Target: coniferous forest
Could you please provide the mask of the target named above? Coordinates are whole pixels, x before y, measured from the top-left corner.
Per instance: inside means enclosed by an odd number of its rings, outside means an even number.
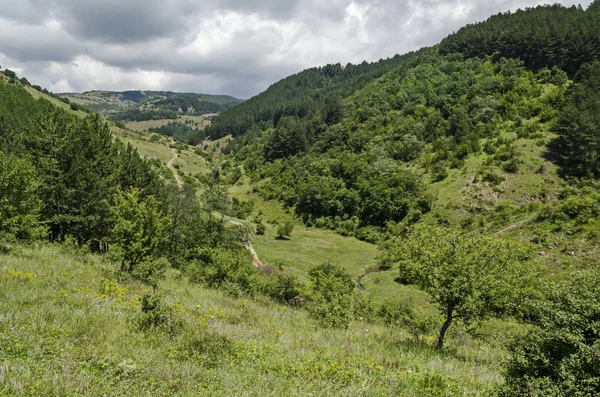
[[[183,94],[156,101],[168,112],[219,112],[205,128],[170,122],[146,132],[136,132],[82,107],[65,102],[5,69],[0,84],[0,303],[0,373],[0,395],[249,395],[594,396],[600,393],[600,3],[596,0],[588,8],[548,5],[495,15],[483,22],[467,25],[432,47],[370,63],[318,66],[285,78],[249,100],[222,104]]]

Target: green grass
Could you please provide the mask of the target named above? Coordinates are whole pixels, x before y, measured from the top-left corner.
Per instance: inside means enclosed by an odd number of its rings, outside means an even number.
[[[360,277],[366,269],[375,266],[376,246],[352,238],[343,237],[330,231],[296,225],[289,241],[276,239],[276,226],[267,225],[267,233],[263,236],[255,236],[253,240],[254,246],[262,262],[282,264],[286,267],[292,267],[306,274],[310,268],[326,261],[345,267],[354,278]]]
[[[323,330],[303,311],[280,306],[263,299],[234,298],[219,291],[206,289],[190,283],[177,271],[171,270],[160,286],[164,300],[173,314],[183,322],[183,332],[172,335],[159,331],[141,332],[135,323],[140,311],[137,300],[148,288],[117,273],[112,265],[99,256],[77,254],[56,246],[41,245],[32,247],[15,247],[7,254],[0,254],[0,395],[7,396],[161,395],[251,396],[314,395],[382,396],[387,395],[426,396],[436,395],[475,396],[486,395],[502,380],[498,364],[505,355],[502,350],[461,337],[449,339],[447,352],[437,353],[428,342],[415,342],[403,330],[354,321],[348,330]]]

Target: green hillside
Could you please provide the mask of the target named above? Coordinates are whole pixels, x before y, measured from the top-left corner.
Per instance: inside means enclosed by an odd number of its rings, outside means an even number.
[[[168,91],[125,91],[121,92],[101,91],[90,91],[79,94],[75,93],[62,93],[58,95],[101,114],[113,118],[122,118],[126,116],[125,111],[134,109],[150,111],[156,111],[163,110],[171,112],[177,112],[181,109],[183,113],[201,114],[206,113],[213,113],[225,110],[238,104],[242,101],[231,96],[188,93],[179,93]]]
[[[121,122],[130,129],[152,131],[164,136],[171,137],[182,143],[196,145],[207,137],[206,133],[201,131],[207,126],[214,115],[238,105],[242,100],[229,96],[188,93],[179,93],[168,91],[126,91],[122,92],[100,91],[91,91],[80,94],[70,93],[57,94],[58,98],[75,108],[80,106],[84,109],[88,109],[110,119]]]

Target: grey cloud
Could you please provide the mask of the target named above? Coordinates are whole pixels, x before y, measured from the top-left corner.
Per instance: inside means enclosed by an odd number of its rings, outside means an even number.
[[[542,4],[543,0],[333,0],[123,0],[20,0],[16,3],[0,0],[0,58],[2,65],[21,69],[26,77],[36,77],[38,83],[50,87],[57,82],[74,90],[102,89],[157,88],[176,90],[221,92],[244,97],[252,96],[279,79],[308,67],[333,62],[351,62],[372,61],[434,44],[466,23],[482,20],[498,12]],[[197,38],[205,40],[206,48],[188,48]],[[562,0],[565,5],[578,4],[572,0]],[[357,12],[353,17],[346,12],[351,9]],[[590,4],[591,0],[581,2],[584,7]],[[233,12],[237,17],[225,18]]]

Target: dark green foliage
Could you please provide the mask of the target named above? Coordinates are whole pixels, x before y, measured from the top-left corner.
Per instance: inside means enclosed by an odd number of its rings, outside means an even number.
[[[600,394],[600,308],[600,277],[594,273],[584,273],[575,276],[571,281],[565,282],[559,286],[550,285],[546,288],[547,296],[545,300],[539,302],[535,320],[536,326],[524,337],[515,340],[511,350],[512,356],[506,368],[506,384],[500,392],[500,396],[595,396]]]
[[[191,145],[195,145],[197,144],[206,138],[205,131],[200,129],[194,128],[184,123],[178,122],[169,122],[168,124],[160,127],[153,128],[150,130],[158,134],[171,137],[181,142]]]
[[[3,120],[0,126],[0,150],[27,159],[35,168],[40,179],[38,194],[42,204],[41,219],[48,224],[53,239],[62,239],[69,233],[81,242],[100,241],[106,238],[110,228],[109,205],[116,187],[141,187],[146,194],[151,192],[160,195],[161,183],[149,164],[138,156],[133,148],[114,143],[107,124],[95,116],[82,119],[75,117],[43,100],[35,100],[25,91],[18,87],[0,85],[0,116]]]
[[[312,315],[319,320],[322,326],[338,328],[348,328],[352,315],[352,307],[356,285],[347,271],[343,267],[326,262],[310,269],[309,273],[312,283],[312,289],[311,302],[308,308]]]
[[[278,125],[280,119],[287,116],[303,118],[317,114],[325,124],[338,122],[342,117],[338,102],[352,93],[385,73],[405,59],[412,57],[412,53],[404,56],[397,55],[392,58],[373,63],[364,62],[357,65],[349,64],[343,67],[339,64],[325,66],[318,68],[312,68],[286,78],[268,88],[265,92],[244,102],[214,119],[213,124],[209,129],[209,135],[213,138],[218,138],[230,134],[237,136],[245,134],[254,126],[271,127]]]
[[[265,291],[267,295],[279,302],[287,305],[297,307],[302,305],[306,302],[307,287],[296,275],[283,272],[284,271],[278,271],[268,277],[269,281],[267,290]]]
[[[41,237],[44,231],[40,222],[41,202],[38,197],[39,180],[35,169],[28,161],[0,152],[0,238],[13,237],[19,239],[33,239]]]
[[[192,281],[199,282],[214,288],[220,287],[235,295],[242,293],[254,293],[257,286],[256,280],[257,274],[251,264],[250,255],[246,250],[241,247],[237,249],[219,248],[214,249],[210,248],[201,249],[198,253],[196,261],[187,264],[185,270]]]
[[[264,235],[266,231],[266,226],[264,225],[265,224],[261,222],[256,225],[256,234],[259,235]]]
[[[110,116],[113,120],[128,121],[146,121],[151,120],[172,119],[176,119],[178,114],[167,110],[141,110],[136,108],[120,112],[110,114]],[[62,100],[67,98],[61,98]]]
[[[225,227],[223,222],[201,208],[192,189],[169,187],[160,178],[155,168],[156,164],[141,158],[132,146],[113,141],[108,124],[95,115],[83,119],[76,117],[44,100],[35,100],[20,87],[0,84],[0,158],[10,162],[3,166],[0,175],[10,176],[3,192],[10,192],[10,199],[1,204],[4,224],[10,224],[11,233],[23,238],[34,232],[37,220],[46,225],[51,239],[61,241],[67,236],[72,236],[78,244],[89,244],[95,250],[106,250],[108,241],[112,237],[115,244],[112,252],[117,252],[124,269],[154,286],[165,267],[164,261],[156,261],[157,257],[166,256],[175,267],[196,259],[198,246],[227,247],[241,250],[248,231]],[[136,191],[135,199],[123,202],[110,210],[116,191],[131,191]],[[221,209],[219,202],[227,205],[228,199],[224,191],[218,190],[212,197],[210,211]],[[18,183],[14,191],[9,183]]]
[[[297,120],[291,117],[282,117],[272,133],[265,146],[264,156],[267,161],[271,161],[295,155],[304,152],[307,148],[307,141],[306,134],[304,130]]]
[[[468,58],[494,55],[496,57],[514,58],[523,60],[528,69],[537,70],[547,67],[558,66],[572,76],[587,62],[600,59],[600,32],[598,7],[595,3],[585,11],[575,6],[568,8],[556,4],[521,10],[514,13],[508,12],[493,16],[484,22],[466,26],[443,40],[440,45],[441,54],[462,53]]]
[[[600,178],[600,62],[595,62],[583,66],[578,74],[574,85],[569,89],[567,102],[562,108],[555,128],[560,137],[552,145],[553,151],[558,155],[557,160],[564,174],[571,177]]]
[[[342,101],[327,98],[318,112],[301,115],[278,114],[272,123],[253,123],[247,134],[236,138],[231,145],[238,158],[245,161],[246,170],[254,180],[266,179],[256,190],[267,199],[278,199],[293,210],[306,224],[330,228],[343,234],[376,240],[377,229],[365,229],[371,227],[382,229],[390,222],[401,222],[410,214],[424,214],[430,210],[432,198],[425,194],[425,184],[428,179],[435,182],[446,178],[450,168],[461,168],[467,157],[481,152],[480,140],[493,137],[512,120],[530,119],[545,111],[549,114],[552,105],[539,102],[542,90],[533,73],[527,71],[519,61],[501,59],[495,62],[489,60],[467,59],[457,55],[442,57],[433,49],[425,49],[399,60],[399,66]],[[498,151],[497,165],[509,172],[519,171],[514,148],[508,145]],[[414,171],[415,166],[427,168],[431,177],[423,180],[422,173]],[[484,149],[494,154],[498,146],[488,142]],[[254,100],[267,100],[271,94],[269,90]],[[235,109],[236,113],[250,104],[252,100]],[[537,120],[526,125],[538,126]],[[500,175],[493,182],[499,183]]]
[[[14,71],[7,69],[5,69],[3,73],[9,78],[16,79],[17,77],[16,73]]]
[[[172,335],[178,334],[183,328],[184,323],[177,315],[173,308],[167,306],[165,303],[163,298],[155,294],[146,294],[142,297],[141,306],[141,312],[136,320],[138,328],[142,331],[162,331]]]
[[[239,219],[246,219],[251,213],[254,207],[254,203],[251,201],[242,201],[234,197],[232,200],[232,207],[231,211],[232,215]]]
[[[155,106],[175,112],[191,113],[196,114],[216,113],[221,112],[227,109],[227,107],[218,103],[199,98],[197,94],[178,94],[159,101],[153,102],[153,106]]]

